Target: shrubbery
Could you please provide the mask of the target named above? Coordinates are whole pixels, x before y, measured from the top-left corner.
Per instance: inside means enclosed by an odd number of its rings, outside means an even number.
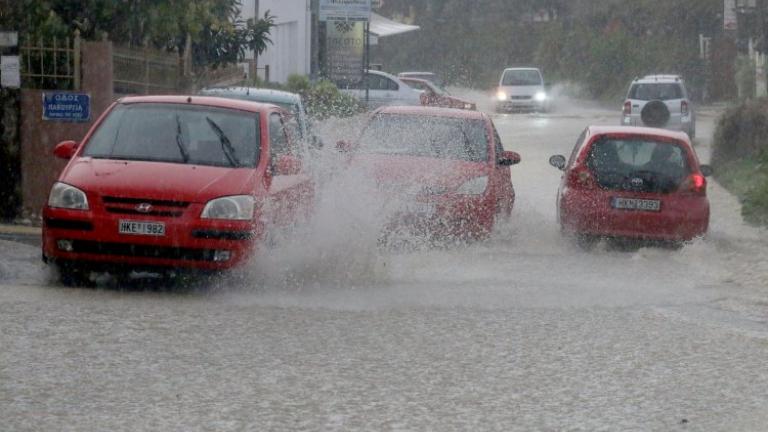
[[[287,91],[299,94],[304,102],[309,115],[317,119],[324,119],[332,117],[350,117],[364,111],[364,107],[355,97],[345,94],[338,90],[335,84],[327,80],[320,80],[312,83],[307,76],[294,74],[288,77],[287,81],[284,85],[275,83],[266,83],[259,81],[252,84],[258,87]]]
[[[738,196],[742,202],[742,215],[749,222],[768,226],[768,98],[746,102],[727,111],[719,120],[715,134],[712,158],[712,163],[719,181]]]

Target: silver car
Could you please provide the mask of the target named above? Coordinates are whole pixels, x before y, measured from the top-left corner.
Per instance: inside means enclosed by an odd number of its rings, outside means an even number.
[[[694,106],[691,102],[683,79],[677,75],[650,75],[642,78],[635,79],[631,84],[624,104],[621,124],[627,126],[640,126],[653,127],[686,132],[693,139],[696,131]]]

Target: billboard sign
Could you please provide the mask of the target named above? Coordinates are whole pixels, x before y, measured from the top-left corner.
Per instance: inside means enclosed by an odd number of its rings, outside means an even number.
[[[358,83],[362,80],[364,49],[364,22],[332,22],[328,24],[326,36],[327,48],[327,69],[328,77],[334,82],[341,85]]]
[[[371,13],[371,0],[319,0],[319,12],[318,17],[320,21],[369,21]]]

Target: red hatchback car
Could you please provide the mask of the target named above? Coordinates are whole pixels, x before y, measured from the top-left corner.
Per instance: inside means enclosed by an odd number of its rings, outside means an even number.
[[[482,112],[428,107],[383,107],[372,114],[351,154],[351,166],[361,168],[374,179],[383,199],[393,200],[399,205],[384,231],[392,232],[404,227],[412,233],[444,238],[473,238],[485,236],[491,231],[498,216],[510,216],[516,195],[511,180],[510,166],[521,162],[518,153],[504,150],[498,134],[490,118]]]
[[[711,174],[711,167],[700,165],[687,134],[658,129],[631,127],[588,127],[580,137],[568,162],[562,154],[550,157],[550,164],[564,171],[558,194],[558,208],[560,224],[564,233],[577,235],[580,240],[594,240],[602,237],[659,241],[678,243],[704,236],[708,229],[710,209],[706,193],[707,183],[705,177]]]
[[[268,224],[288,225],[310,210],[315,186],[302,167],[301,152],[284,128],[286,113],[276,106],[236,100],[194,96],[149,96],[123,98],[112,105],[98,120],[80,144],[73,141],[62,142],[53,150],[57,156],[70,160],[51,190],[48,202],[44,209],[43,258],[58,267],[62,283],[84,283],[92,270],[127,268],[224,270],[243,262],[253,253]]]

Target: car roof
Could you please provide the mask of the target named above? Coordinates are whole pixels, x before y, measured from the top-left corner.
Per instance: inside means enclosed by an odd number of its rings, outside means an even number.
[[[366,73],[375,75],[379,75],[384,76],[388,78],[390,78],[396,81],[400,79],[396,76],[391,74],[383,71],[370,69],[371,70],[366,70]]]
[[[301,99],[299,95],[291,92],[270,89],[250,87],[214,87],[204,89],[199,92],[204,95],[219,96],[235,95],[235,96],[247,98],[251,100],[275,103],[282,103],[295,104],[299,103]]]
[[[118,100],[118,103],[125,104],[154,103],[181,104],[186,104],[198,106],[206,106],[256,112],[279,108],[277,106],[267,103],[263,103],[246,100],[235,99],[220,97],[190,95],[153,95],[149,96],[134,96],[124,97]]]
[[[401,72],[397,75],[400,76],[419,75],[437,76],[434,72],[422,72],[414,71],[410,71],[408,72]]]
[[[683,142],[690,143],[690,140],[687,134],[683,132],[669,130],[665,129],[633,126],[590,126],[589,131],[592,136],[599,135],[612,135],[627,134],[678,140]]]
[[[435,107],[417,106],[385,106],[374,111],[374,114],[398,114],[418,116],[430,116],[455,118],[478,119],[485,119],[487,116],[483,113],[479,111],[463,110],[459,109]]]
[[[536,67],[507,67],[509,68],[505,68],[504,71],[526,70],[533,70],[540,71],[540,69]]]
[[[678,75],[647,75],[641,78],[636,78],[634,81],[637,83],[657,83],[655,82],[664,83],[672,83],[679,82],[683,81],[682,77]]]

